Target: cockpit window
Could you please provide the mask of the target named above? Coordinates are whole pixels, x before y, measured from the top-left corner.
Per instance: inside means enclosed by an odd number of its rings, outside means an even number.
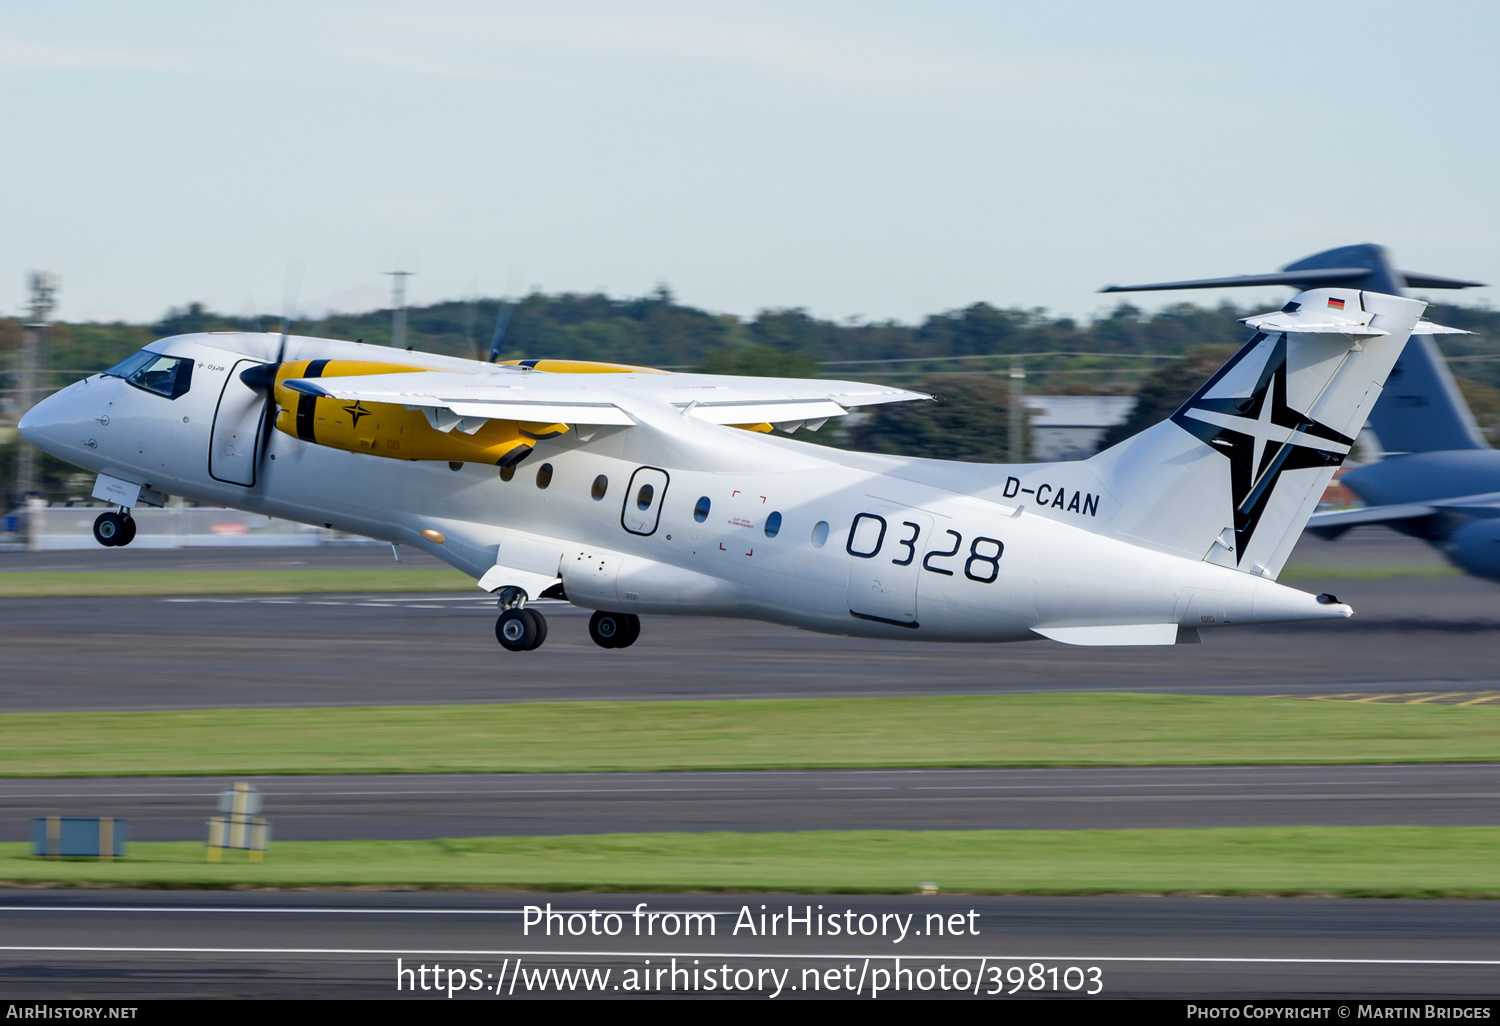
[[[108,376],[120,377],[135,386],[173,400],[184,394],[190,389],[193,364],[191,359],[164,356],[142,350],[102,373]]]
[[[127,378],[142,366],[156,358],[158,355],[145,350],[141,350],[132,354],[124,360],[103,372],[103,375]]]

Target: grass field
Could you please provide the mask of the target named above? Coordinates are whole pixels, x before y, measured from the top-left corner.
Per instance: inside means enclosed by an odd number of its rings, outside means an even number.
[[[1464,571],[1448,565],[1427,565],[1394,567],[1337,565],[1288,564],[1277,578],[1282,583],[1294,584],[1306,581],[1347,580],[1366,581],[1405,577],[1463,577]]]
[[[930,880],[946,891],[1047,894],[1170,893],[1500,898],[1500,827],[1300,827],[1189,830],[728,833],[486,838],[422,841],[275,842],[263,863],[249,864],[244,853],[226,853],[222,863],[207,863],[203,845],[191,843],[131,843],[127,860],[113,863],[37,860],[25,844],[0,844],[0,881],[23,885],[143,885],[169,887],[448,887],[553,890],[676,891],[763,890],[814,893],[908,893]]]
[[[1407,762],[1486,762],[1500,760],[1500,708],[1332,703],[1250,697],[1113,694],[1038,695],[715,701],[538,703],[494,705],[0,714],[0,776],[86,776],[520,772],[1040,766],[1312,764]]]
[[[479,593],[473,578],[452,569],[377,569],[369,570],[302,570],[269,572],[199,571],[26,572],[0,572],[0,598],[257,594],[296,594],[342,592],[369,593],[450,591]]]

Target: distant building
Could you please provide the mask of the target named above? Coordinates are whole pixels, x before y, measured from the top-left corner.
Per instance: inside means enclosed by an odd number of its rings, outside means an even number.
[[[1030,395],[1025,397],[1031,435],[1030,459],[1039,462],[1071,461],[1085,459],[1095,454],[1107,429],[1126,420],[1137,402],[1134,396],[1044,395]]]

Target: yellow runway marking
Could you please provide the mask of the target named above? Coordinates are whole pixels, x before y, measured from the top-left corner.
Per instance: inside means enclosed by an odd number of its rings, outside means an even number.
[[[1390,693],[1384,694],[1342,693],[1337,694],[1300,696],[1290,695],[1267,696],[1281,698],[1300,698],[1317,701],[1345,701],[1363,704],[1434,704],[1460,706],[1472,706],[1500,702],[1500,691],[1489,690],[1483,691]]]

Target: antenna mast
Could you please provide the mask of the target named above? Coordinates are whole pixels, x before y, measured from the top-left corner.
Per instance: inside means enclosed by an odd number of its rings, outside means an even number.
[[[393,277],[392,296],[393,313],[392,336],[392,347],[397,348],[406,348],[406,311],[405,298],[406,284],[405,279],[416,272],[393,271],[384,273]]]
[[[43,372],[45,342],[60,282],[59,276],[52,272],[41,271],[28,274],[29,304],[29,321],[24,326],[22,347],[19,398],[19,413],[23,417],[37,402],[38,375]],[[21,503],[39,494],[36,450],[22,439],[18,447],[17,487]]]

